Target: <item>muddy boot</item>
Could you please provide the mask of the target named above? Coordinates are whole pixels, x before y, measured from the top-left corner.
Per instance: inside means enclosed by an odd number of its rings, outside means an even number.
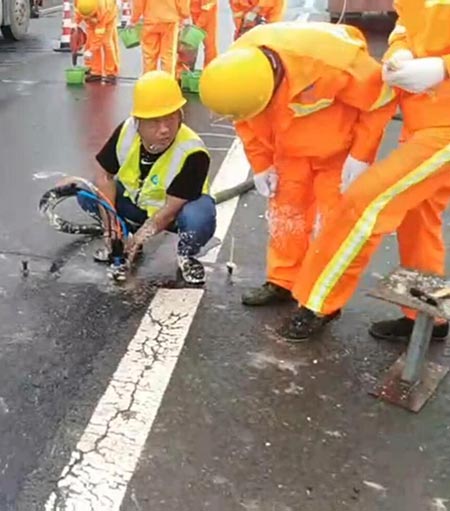
[[[268,282],[257,288],[251,288],[243,294],[241,300],[244,305],[251,306],[262,306],[275,304],[293,300],[292,293],[288,290],[270,282]]]
[[[85,81],[87,83],[100,83],[102,80],[102,76],[100,75],[88,73],[86,76]]]
[[[397,319],[377,322],[374,323],[370,326],[369,331],[370,335],[377,339],[387,340],[394,342],[408,342],[412,333],[414,325],[414,321],[411,319],[406,317],[402,317]],[[432,332],[432,340],[440,342],[445,341],[449,331],[449,327],[448,323],[442,323],[444,324],[435,325]]]
[[[279,334],[286,338],[287,342],[294,342],[292,343],[304,342],[321,333],[328,324],[331,321],[338,318],[341,314],[340,310],[328,315],[317,315],[312,311],[302,306],[283,326],[279,331]]]
[[[107,76],[103,78],[103,82],[110,85],[116,85],[117,83],[117,77],[114,75],[107,75]]]

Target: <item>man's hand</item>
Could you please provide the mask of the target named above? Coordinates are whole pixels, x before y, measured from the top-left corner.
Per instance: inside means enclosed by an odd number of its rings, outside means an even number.
[[[417,59],[402,61],[399,69],[392,71],[387,70],[384,74],[383,78],[388,85],[400,88],[411,93],[422,93],[440,84],[446,78],[446,70],[444,60],[438,57],[426,57]]]
[[[183,19],[182,24],[183,27],[193,25],[192,20],[192,18],[190,17]]]
[[[85,59],[89,60],[92,59],[93,55],[92,51],[88,50],[86,50],[83,55]]]
[[[414,55],[410,50],[404,49],[400,49],[392,54],[390,58],[384,63],[383,68],[383,80],[386,73],[390,71],[395,71],[401,69],[403,61],[414,60]]]
[[[133,29],[135,27],[135,23],[130,20],[128,20],[128,22],[126,24],[125,28],[128,29]]]
[[[362,173],[366,171],[369,166],[368,163],[357,160],[350,155],[346,159],[344,163],[341,175],[341,193],[344,193],[349,187]]]
[[[274,197],[277,189],[278,181],[278,175],[276,170],[273,166],[260,173],[254,174],[254,179],[255,187],[259,194],[266,198],[270,198]]]

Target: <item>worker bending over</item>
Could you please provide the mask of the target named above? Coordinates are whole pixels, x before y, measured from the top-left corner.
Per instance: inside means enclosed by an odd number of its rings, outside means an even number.
[[[115,0],[75,0],[75,24],[79,25],[84,22],[86,26],[86,33],[87,37],[86,48],[84,55],[86,67],[90,68],[85,80],[88,82],[101,82],[102,80],[106,83],[115,84],[119,70],[119,51],[117,25],[118,8]]]
[[[390,47],[385,58],[384,78],[387,83],[399,89],[407,140],[386,158],[372,166],[357,179],[344,195],[338,206],[331,212],[320,235],[311,245],[305,257],[293,293],[301,306],[282,330],[284,335],[299,340],[306,339],[320,332],[329,321],[337,317],[356,289],[361,275],[385,234],[397,231],[399,240],[402,265],[442,274],[444,270],[444,246],[442,240],[442,215],[450,196],[450,78],[450,10],[448,5],[428,0],[415,1],[399,0],[393,3],[400,18],[390,40]],[[414,321],[403,318],[399,320],[372,325],[371,334],[392,339],[408,338],[411,333]],[[442,323],[434,326],[433,339],[442,340],[448,335],[448,324]]]
[[[199,136],[183,123],[182,107],[186,102],[176,81],[167,72],[153,71],[142,76],[135,85],[132,116],[119,125],[96,157],[100,167],[96,182],[97,186],[116,208],[118,215],[123,218],[134,235],[131,244],[127,249],[129,262],[133,261],[144,243],[149,239],[165,229],[179,234],[178,253],[178,265],[184,280],[191,284],[202,284],[205,278],[204,268],[195,256],[214,234],[216,221],[215,202],[209,194],[208,175],[210,160],[207,149]],[[98,205],[88,199],[79,199],[83,209],[98,215]],[[98,251],[95,257],[97,261],[106,262],[110,260],[108,249],[111,241],[106,239],[107,250]]]
[[[176,72],[177,50],[179,29],[182,22],[188,22],[190,17],[190,9],[189,0],[133,0],[132,5],[132,15],[127,27],[132,27],[143,17],[143,28],[141,38],[141,43],[143,55],[143,61],[144,73],[158,69],[159,60],[161,64],[161,69],[174,76]]]
[[[198,27],[206,31],[206,37],[204,41],[205,54],[204,63],[206,65],[217,56],[218,52],[217,47],[217,36],[218,14],[218,9],[217,0],[191,0],[191,12],[192,22]]]
[[[381,67],[368,53],[365,39],[359,30],[353,27],[323,23],[280,22],[255,28],[245,34],[226,52],[213,61],[203,72],[200,82],[200,96],[204,104],[219,115],[229,116],[234,120],[253,171],[256,188],[262,196],[269,197],[269,244],[267,260],[267,281],[262,287],[249,290],[242,296],[245,305],[264,305],[292,299],[291,291],[302,285],[299,271],[306,253],[317,217],[324,223],[329,212],[340,198],[340,188],[345,189],[354,177],[374,160],[385,126],[395,108],[392,91],[382,87]]]
[[[272,23],[282,20],[286,6],[286,0],[230,0],[230,6],[232,11],[233,19],[235,26],[235,40],[244,33],[261,23]]]

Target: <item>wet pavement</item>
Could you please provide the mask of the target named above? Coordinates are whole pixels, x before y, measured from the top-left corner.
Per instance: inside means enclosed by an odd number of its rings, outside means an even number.
[[[207,284],[151,430],[122,503],[109,508],[124,511],[173,510],[252,511],[444,511],[450,509],[449,378],[443,382],[438,393],[418,416],[374,400],[367,394],[381,374],[393,363],[403,348],[373,341],[366,333],[370,321],[397,315],[397,310],[365,296],[365,290],[397,263],[395,237],[389,237],[380,249],[344,315],[319,340],[304,346],[287,346],[274,331],[291,306],[260,310],[242,308],[239,298],[245,287],[264,281],[265,202],[253,192],[241,198],[217,260],[209,263]],[[0,511],[42,511],[46,503],[147,310],[159,286],[175,278],[174,237],[164,235],[149,247],[137,277],[120,289],[105,280],[104,270],[90,261],[97,242],[54,232],[37,213],[38,198],[63,174],[90,176],[93,155],[129,109],[133,82],[140,69],[139,50],[123,51],[123,77],[116,88],[102,85],[70,90],[64,84],[64,69],[70,65],[70,56],[52,52],[52,40],[59,37],[60,21],[57,15],[33,21],[31,37],[15,46],[0,40],[0,150],[3,172],[0,241]],[[204,136],[213,157],[212,171],[215,176],[233,140],[229,126],[214,122],[193,95],[186,110],[186,122]],[[390,124],[382,153],[394,147],[400,125]],[[433,345],[432,357],[449,365],[450,348]],[[233,237],[237,269],[230,278],[226,270]],[[226,46],[230,15],[223,9],[221,46]],[[21,276],[21,261],[29,261],[30,276]],[[375,52],[380,53],[382,37],[377,34]]]

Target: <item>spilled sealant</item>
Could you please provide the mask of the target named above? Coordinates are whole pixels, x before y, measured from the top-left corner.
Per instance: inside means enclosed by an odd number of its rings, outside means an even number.
[[[282,360],[277,358],[273,355],[268,353],[262,352],[257,352],[255,353],[250,353],[250,358],[249,365],[257,369],[266,369],[270,367],[274,367],[284,372],[289,372],[294,375],[298,375],[298,367],[309,367],[309,363],[305,360]]]

